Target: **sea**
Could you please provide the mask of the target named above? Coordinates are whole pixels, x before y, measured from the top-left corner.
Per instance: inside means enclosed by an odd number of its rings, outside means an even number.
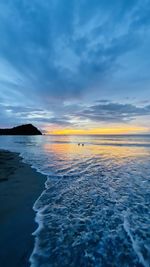
[[[45,183],[45,189],[36,201],[33,207],[35,214],[35,219],[38,224],[37,228],[33,234],[35,239],[35,245],[30,257],[30,266],[33,267],[143,267],[150,267],[150,135],[109,135],[105,136],[0,136],[0,148],[15,152],[19,152],[25,162],[30,164],[38,171],[47,175],[47,179]]]

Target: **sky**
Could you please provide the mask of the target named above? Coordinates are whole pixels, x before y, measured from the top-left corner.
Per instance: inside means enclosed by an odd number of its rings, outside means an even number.
[[[31,123],[41,129],[46,133],[55,134],[82,134],[87,133],[91,134],[150,133],[150,24],[150,0],[49,0],[0,0],[0,127],[12,127],[20,124]]]

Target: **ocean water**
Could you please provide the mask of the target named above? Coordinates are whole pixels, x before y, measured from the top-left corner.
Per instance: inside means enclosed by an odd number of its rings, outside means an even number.
[[[137,267],[150,267],[150,136],[129,136],[124,136],[26,136],[0,137],[0,148],[7,149],[11,151],[20,152],[25,162],[29,163],[39,171],[47,175],[47,180],[45,184],[45,190],[37,200],[33,208],[35,211],[38,228],[34,233],[35,241],[35,246],[30,258],[30,263],[31,267]],[[84,143],[84,146],[78,146],[78,143]]]

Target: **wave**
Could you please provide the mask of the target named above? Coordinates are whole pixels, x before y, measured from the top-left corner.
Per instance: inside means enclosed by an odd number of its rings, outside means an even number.
[[[142,250],[142,245],[144,245],[140,243],[143,243],[135,237],[134,236],[132,233],[130,225],[128,218],[128,212],[127,212],[125,213],[124,214],[124,220],[123,225],[124,229],[129,237],[131,241],[133,249],[138,257],[140,263],[145,267],[150,267],[150,264],[149,259],[146,260],[143,255]],[[148,248],[149,247],[146,247],[146,251]]]
[[[104,146],[121,146],[117,150],[99,149],[81,149],[72,145],[72,143],[65,143],[64,147],[62,146],[63,142],[51,145],[52,140],[45,138],[35,141],[28,139],[25,141],[16,138],[15,141],[7,142],[1,146],[20,153],[24,162],[29,164],[39,172],[47,176],[45,184],[45,189],[34,204],[33,208],[35,212],[35,220],[38,226],[34,233],[35,243],[33,251],[30,257],[30,263],[31,267],[49,267],[59,266],[63,267],[70,266],[74,267],[78,266],[103,267],[107,266],[116,267],[128,267],[137,266],[149,267],[149,261],[150,253],[148,249],[149,236],[148,235],[149,227],[148,210],[150,197],[149,192],[149,185],[150,173],[149,158],[150,154],[149,149],[141,149],[142,145],[149,147],[150,143],[143,143],[143,138],[139,144],[124,142],[120,144],[108,143],[104,142]],[[88,141],[87,145],[93,144],[96,145],[96,141]],[[125,146],[131,146],[131,149],[124,149]],[[135,146],[140,148],[135,153]],[[76,144],[77,140],[72,140],[73,144]]]

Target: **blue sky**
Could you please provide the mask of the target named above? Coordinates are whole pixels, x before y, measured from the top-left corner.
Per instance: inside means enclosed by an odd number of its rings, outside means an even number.
[[[113,127],[133,125],[143,127],[149,132],[150,106],[150,55],[149,51],[150,45],[150,0],[144,0],[106,0],[39,0],[0,0],[0,7],[0,123],[0,127],[7,127],[23,123],[32,123],[44,129],[70,128],[85,129],[103,127]]]

